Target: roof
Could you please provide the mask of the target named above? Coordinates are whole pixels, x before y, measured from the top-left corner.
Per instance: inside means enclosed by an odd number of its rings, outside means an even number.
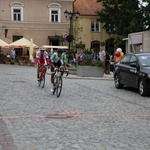
[[[102,8],[102,4],[100,1],[98,4],[97,0],[76,0],[74,3],[74,12],[78,11],[80,14],[81,15],[97,15],[96,11],[101,9]]]

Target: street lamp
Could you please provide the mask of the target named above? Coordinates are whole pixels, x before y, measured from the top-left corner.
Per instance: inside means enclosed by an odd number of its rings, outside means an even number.
[[[75,19],[77,19],[79,16],[80,15],[78,11],[76,13],[70,12],[67,11],[67,9],[64,13],[64,14],[66,18],[66,19],[70,21],[70,25],[69,34],[66,38],[69,43],[69,51],[70,49],[70,44],[73,40],[72,29],[71,31],[72,27],[72,20]],[[76,18],[74,18],[74,17],[75,17]]]

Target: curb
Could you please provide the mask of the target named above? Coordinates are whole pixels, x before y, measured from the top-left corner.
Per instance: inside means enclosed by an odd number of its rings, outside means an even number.
[[[78,79],[91,80],[102,80],[113,81],[114,80],[113,77],[104,77],[106,76],[102,77],[82,77],[70,74],[66,77],[65,75],[64,78],[69,79]]]

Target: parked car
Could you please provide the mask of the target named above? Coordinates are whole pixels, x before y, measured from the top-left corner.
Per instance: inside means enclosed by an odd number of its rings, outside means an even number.
[[[140,95],[145,96],[149,95],[150,93],[150,53],[137,53],[139,54],[129,53],[131,54],[126,54],[119,62],[114,65],[114,79],[115,87],[119,89],[119,88],[123,88],[124,84],[125,85],[136,88],[139,90]]]

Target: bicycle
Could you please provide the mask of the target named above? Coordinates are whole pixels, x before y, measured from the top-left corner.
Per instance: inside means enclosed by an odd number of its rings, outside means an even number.
[[[56,91],[56,96],[59,97],[61,93],[62,89],[63,80],[62,79],[63,74],[66,73],[66,76],[68,76],[69,72],[68,70],[64,70],[64,68],[62,65],[60,68],[55,70],[54,75],[54,92],[53,90],[52,94],[55,94]]]
[[[39,67],[40,67],[39,70],[39,76],[38,85],[42,87],[43,89],[45,85],[45,76],[46,70],[45,66],[40,64]]]

